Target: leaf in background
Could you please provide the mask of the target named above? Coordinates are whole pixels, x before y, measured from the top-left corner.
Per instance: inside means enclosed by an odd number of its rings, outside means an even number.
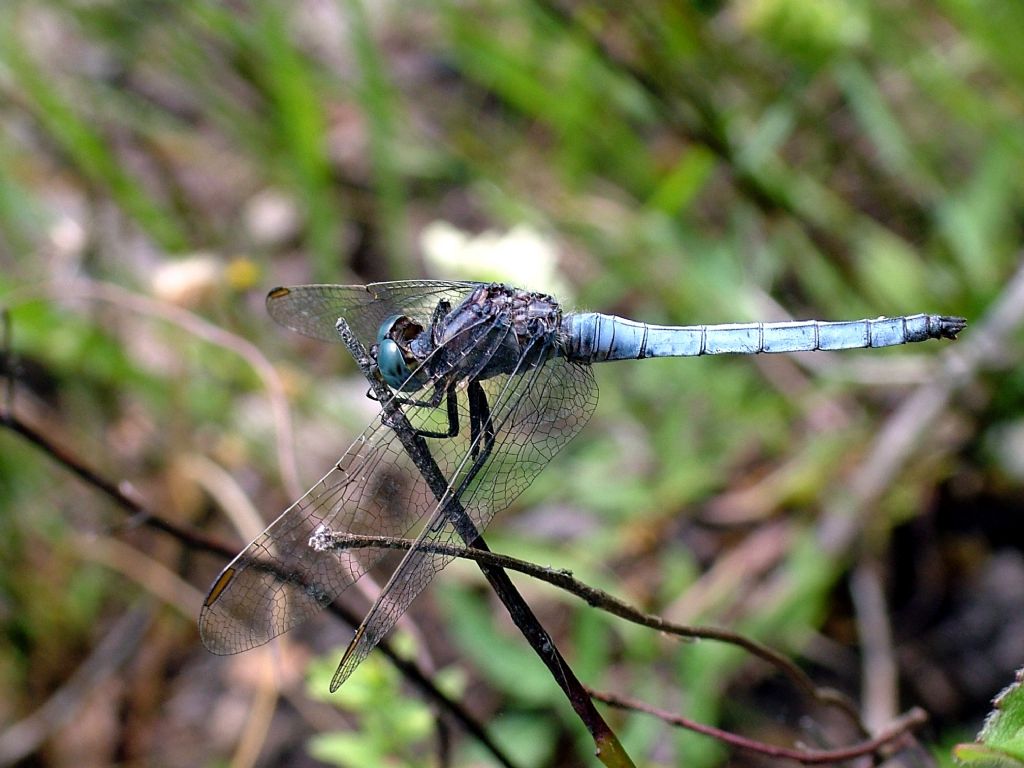
[[[423,744],[433,730],[434,714],[429,706],[419,698],[402,695],[402,678],[398,671],[379,654],[368,659],[342,688],[335,694],[328,693],[330,680],[341,650],[337,649],[314,661],[309,668],[308,689],[312,697],[359,715],[359,727],[355,732],[333,731],[319,734],[308,741],[308,750],[313,757],[324,762],[345,767],[394,764],[411,766],[428,765]],[[436,681],[451,695],[460,696],[458,681],[442,672]],[[400,633],[393,640],[401,647],[409,644],[407,636]]]
[[[1024,668],[1017,672],[1015,682],[1003,690],[994,700],[995,709],[990,713],[978,737],[978,742],[957,745],[954,749],[954,756],[964,765],[987,765],[1024,766],[1024,682]]]

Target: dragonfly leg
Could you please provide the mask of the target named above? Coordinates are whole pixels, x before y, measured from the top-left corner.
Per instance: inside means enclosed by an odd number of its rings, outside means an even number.
[[[457,396],[453,385],[445,390],[438,387],[430,401],[417,401],[396,397],[389,402],[404,405],[427,408],[437,408],[440,404],[441,399],[447,395],[446,406],[448,425],[448,429],[443,432],[416,429],[415,433],[421,437],[438,438],[450,438],[456,436],[459,432]],[[395,425],[389,418],[387,408],[381,415],[382,422],[394,429]]]
[[[395,396],[390,400],[400,405],[409,405],[419,407],[425,407],[434,408],[438,407],[447,390],[437,387],[429,400],[418,400],[399,396]],[[374,401],[379,402],[380,400],[371,388],[366,392],[366,397]]]
[[[447,392],[446,403],[447,416],[449,425],[447,432],[437,432],[422,430],[416,430],[416,434],[422,437],[437,438],[448,438],[455,437],[459,431],[458,408],[457,397],[454,386],[448,388]],[[444,392],[439,389],[438,392]]]
[[[467,388],[473,462],[452,498],[460,499],[471,481],[479,472],[486,462],[493,448],[495,441],[495,431],[486,394],[478,380],[474,379],[469,381]],[[430,529],[435,533],[448,522],[453,522],[458,530],[459,525],[447,516],[440,516]],[[468,519],[464,521],[468,526],[460,526],[470,542],[475,540],[478,533],[472,530],[472,524]],[[484,439],[479,439],[482,433]]]
[[[475,460],[479,456],[482,444],[484,453],[483,460],[487,458],[493,446],[495,437],[494,428],[486,395],[478,380],[473,379],[469,383],[467,389],[468,394],[471,440],[471,455]],[[483,441],[479,440],[481,429],[483,433]]]

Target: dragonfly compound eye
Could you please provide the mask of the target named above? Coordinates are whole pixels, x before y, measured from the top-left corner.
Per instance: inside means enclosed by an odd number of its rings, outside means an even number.
[[[378,346],[383,345],[384,341],[392,339],[392,331],[398,331],[399,321],[403,320],[403,315],[395,314],[386,318],[381,324],[378,329],[376,341]]]
[[[410,321],[402,316],[395,315],[388,318],[381,324],[377,337],[378,343],[376,353],[377,365],[386,383],[394,390],[411,392],[422,388],[424,384],[422,377],[414,372],[410,365],[405,352],[400,345],[392,336],[398,334],[401,339],[401,332],[411,325]]]
[[[411,385],[413,389],[419,389],[418,385],[411,381],[412,372],[405,360],[402,352],[397,343],[390,339],[385,339],[378,345],[377,356],[377,365],[386,383],[394,390],[408,389]]]

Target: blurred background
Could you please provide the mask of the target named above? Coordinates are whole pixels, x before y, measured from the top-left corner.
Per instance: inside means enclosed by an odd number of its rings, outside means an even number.
[[[855,697],[869,726],[880,727],[914,704],[929,711],[919,759],[950,763],[949,745],[973,738],[995,695],[1024,663],[1024,565],[1021,526],[1024,443],[1020,244],[1024,207],[1024,5],[993,0],[705,0],[691,3],[517,2],[6,0],[0,7],[0,301],[11,312],[5,407],[158,515],[240,547],[327,470],[376,412],[344,347],[315,343],[273,325],[263,310],[266,291],[277,284],[431,278],[499,279],[557,294],[565,304],[660,323],[853,318],[932,312],[967,316],[962,339],[888,350],[793,356],[623,362],[597,368],[602,398],[592,422],[487,532],[492,549],[558,567],[670,620],[730,626],[786,652],[816,679]],[[27,765],[495,765],[497,758],[375,653],[334,697],[326,684],[352,628],[324,614],[268,647],[225,659],[205,652],[195,626],[202,595],[225,561],[145,525],[13,431],[0,431],[0,763]],[[604,615],[546,585],[515,579],[584,682],[773,743],[836,747],[857,737],[765,665],[716,642],[685,643]],[[517,766],[592,766],[593,743],[473,566],[455,562],[416,603],[392,640],[475,718]],[[638,765],[767,764],[639,714],[603,710]],[[374,590],[345,597],[358,614]]]

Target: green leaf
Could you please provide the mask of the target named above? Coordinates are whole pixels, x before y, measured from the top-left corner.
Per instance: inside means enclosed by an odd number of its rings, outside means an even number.
[[[981,765],[989,765],[1024,766],[1024,685],[1024,669],[1017,671],[1015,682],[1001,692],[994,700],[994,709],[989,715],[975,743],[957,745],[954,749],[954,755],[962,764]]]
[[[963,764],[982,765],[996,765],[1010,768],[1024,765],[1019,761],[1001,752],[977,743],[964,743],[956,746],[953,751],[954,757]]]
[[[400,674],[382,654],[374,654],[364,661],[347,682],[335,693],[329,693],[329,682],[341,652],[340,648],[314,661],[309,668],[309,695],[359,716],[355,732],[323,734],[309,743],[310,753],[319,760],[342,766],[389,765],[421,765],[414,757],[423,754],[423,744],[432,734],[435,717],[429,706],[419,698],[402,695]],[[399,645],[406,643],[401,632],[394,637]],[[450,679],[444,682],[452,688]]]

